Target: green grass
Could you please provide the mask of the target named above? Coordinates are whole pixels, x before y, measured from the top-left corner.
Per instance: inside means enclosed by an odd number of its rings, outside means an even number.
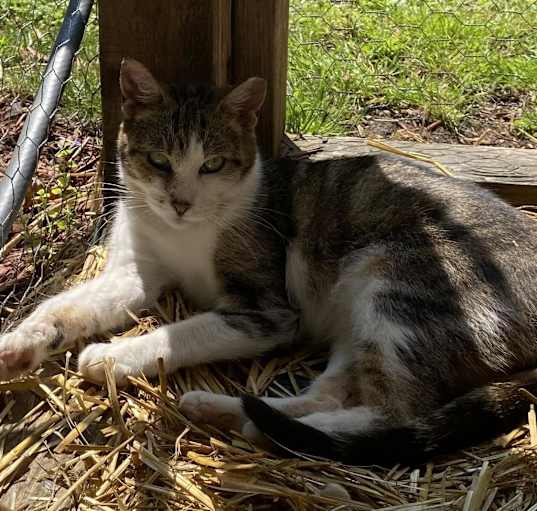
[[[451,127],[456,127],[482,104],[497,96],[528,94],[537,88],[537,13],[537,6],[525,0],[468,0],[358,0],[343,2],[324,0],[291,0],[289,63],[290,95],[287,120],[289,131],[331,134],[343,134],[354,130],[368,109],[376,105],[386,105],[394,109],[418,108],[431,120],[441,119]],[[527,130],[535,131],[537,124],[535,111],[529,111],[522,120]]]
[[[287,121],[288,131],[327,134],[353,133],[369,109],[385,105],[396,110],[417,109],[430,121],[440,119],[453,128],[475,113],[481,105],[496,97],[531,95],[537,86],[537,4],[526,0],[291,0],[289,55],[289,95]],[[67,2],[59,0],[9,0],[0,13],[0,89],[30,95],[35,91]],[[63,111],[87,119],[99,120],[98,73],[98,32],[94,17],[86,34],[73,77],[66,89]],[[516,124],[527,132],[537,133],[537,111],[532,101]]]
[[[34,95],[39,85],[55,40],[64,17],[67,0],[7,0],[0,10],[0,95],[4,92],[23,97]],[[98,121],[100,113],[99,70],[98,63],[98,30],[96,13],[94,8],[78,57],[74,65],[71,79],[67,82],[62,103],[62,112],[68,115],[75,115],[80,122]]]

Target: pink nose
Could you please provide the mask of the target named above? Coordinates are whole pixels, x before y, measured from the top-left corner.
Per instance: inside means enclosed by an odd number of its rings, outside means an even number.
[[[191,203],[185,201],[181,201],[175,200],[173,202],[172,200],[172,205],[176,211],[179,216],[183,216],[186,212],[191,206]]]

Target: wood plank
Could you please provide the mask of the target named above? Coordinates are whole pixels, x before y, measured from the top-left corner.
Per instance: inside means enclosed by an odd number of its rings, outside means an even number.
[[[402,141],[388,140],[388,144],[399,149],[423,154],[448,167],[456,177],[473,181],[495,192],[514,205],[537,205],[537,150],[526,149],[450,144],[421,144]],[[291,158],[309,157],[313,160],[330,159],[383,152],[367,145],[366,139],[351,137],[336,137],[324,138],[313,136],[291,136],[281,150],[284,155]]]
[[[258,137],[260,146],[265,156],[274,157],[278,155],[285,125],[285,107],[287,72],[289,0],[233,0],[232,21],[232,53],[231,74],[233,83],[238,83],[252,76],[259,76],[266,79],[268,83],[267,97],[261,113],[258,129]]]
[[[117,131],[120,120],[120,93],[118,81],[120,64],[123,57],[128,56],[143,62],[161,81],[208,81],[220,86],[228,82],[228,65],[230,52],[231,0],[160,0],[156,1],[138,0],[99,0],[101,86],[103,121],[103,160],[105,181],[113,180],[114,170],[115,152]]]

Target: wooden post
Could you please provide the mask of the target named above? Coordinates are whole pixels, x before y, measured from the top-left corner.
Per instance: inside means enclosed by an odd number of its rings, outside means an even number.
[[[265,104],[261,114],[258,129],[259,143],[267,157],[278,157],[285,126],[285,111],[287,67],[289,0],[233,0],[232,29],[232,53],[231,76],[233,82],[237,83],[251,76],[259,76],[268,80],[268,92]]]
[[[119,69],[122,58],[128,56],[143,62],[162,81],[190,80],[211,82],[217,85],[223,85],[229,81],[228,66],[230,52],[231,0],[99,0],[101,86],[103,119],[103,169],[105,182],[114,181],[114,167],[117,131],[120,120],[120,110]]]

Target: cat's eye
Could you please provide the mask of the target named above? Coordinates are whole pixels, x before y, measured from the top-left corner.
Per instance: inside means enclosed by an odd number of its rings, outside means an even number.
[[[165,152],[159,151],[155,151],[153,152],[149,152],[147,156],[149,163],[160,170],[168,173],[171,169],[171,165],[170,161],[168,157]]]
[[[225,165],[226,161],[224,157],[219,156],[206,160],[200,169],[200,174],[205,174],[214,173],[220,171],[223,167]]]

